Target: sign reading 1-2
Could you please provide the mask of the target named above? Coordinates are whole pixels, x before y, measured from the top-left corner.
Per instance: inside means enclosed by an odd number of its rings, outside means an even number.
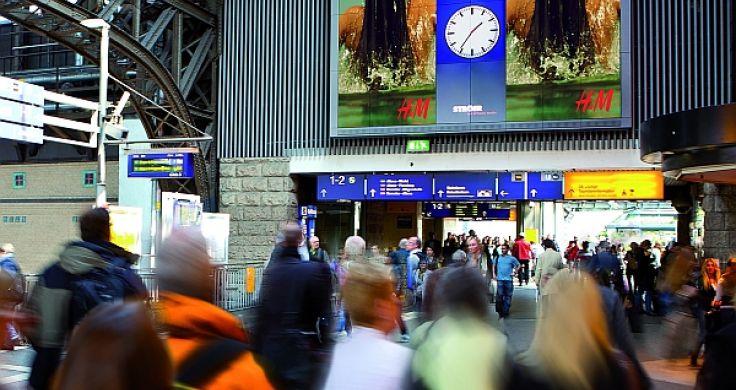
[[[477,58],[482,56],[491,51],[498,41],[500,34],[500,27],[498,19],[494,13],[488,8],[478,5],[472,5],[460,9],[451,16],[445,31],[445,39],[450,50],[457,55],[464,58]]]
[[[335,174],[333,175],[321,175],[317,177],[317,184],[318,200],[323,201],[345,199],[359,200],[364,198],[364,188],[365,184],[363,175],[345,174]]]

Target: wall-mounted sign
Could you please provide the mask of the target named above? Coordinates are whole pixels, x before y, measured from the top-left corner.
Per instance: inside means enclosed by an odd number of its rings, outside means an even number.
[[[564,179],[564,198],[574,200],[658,200],[664,198],[664,181],[663,174],[658,171],[597,171],[593,172],[566,172]]]
[[[323,175],[317,176],[317,198],[319,201],[342,200],[363,200],[365,197],[365,184],[364,175],[350,174],[334,174],[332,175]]]
[[[394,175],[370,175],[366,177],[366,200],[408,200],[419,201],[432,199],[432,191],[433,179],[431,175],[392,174]]]
[[[135,178],[194,178],[193,152],[175,152],[173,153],[136,153],[128,155],[128,177]]]
[[[502,172],[498,174],[497,196],[499,200],[519,200],[526,199],[527,193],[526,183],[527,177],[527,172]]]
[[[495,199],[495,185],[496,173],[468,173],[466,174],[434,174],[434,196],[435,200],[443,201],[486,200]]]

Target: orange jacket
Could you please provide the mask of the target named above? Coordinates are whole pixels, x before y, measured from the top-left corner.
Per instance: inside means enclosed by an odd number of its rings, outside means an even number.
[[[247,343],[247,334],[236,317],[212,304],[201,300],[169,292],[161,293],[161,313],[163,322],[170,331],[167,343],[173,362],[174,370],[178,371],[180,363],[207,340],[213,337],[228,338]],[[273,389],[264,372],[255,360],[253,353],[247,352],[235,360],[202,389]]]

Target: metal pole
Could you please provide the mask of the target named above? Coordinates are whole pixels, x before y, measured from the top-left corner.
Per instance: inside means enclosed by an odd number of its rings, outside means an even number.
[[[98,143],[98,172],[96,198],[96,203],[97,207],[103,207],[107,205],[106,192],[106,169],[105,138],[105,131],[104,126],[107,100],[108,78],[109,29],[109,26],[102,26],[100,29],[101,34],[100,43],[100,66],[99,89],[98,128],[99,126]]]

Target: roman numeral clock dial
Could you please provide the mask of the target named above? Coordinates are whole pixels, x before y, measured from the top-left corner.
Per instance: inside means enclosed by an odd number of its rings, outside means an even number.
[[[478,58],[483,56],[490,52],[496,44],[500,35],[500,28],[499,21],[495,14],[486,7],[476,5],[472,5],[460,9],[451,16],[445,28],[445,39],[448,46],[452,52],[461,57],[466,58]]]

